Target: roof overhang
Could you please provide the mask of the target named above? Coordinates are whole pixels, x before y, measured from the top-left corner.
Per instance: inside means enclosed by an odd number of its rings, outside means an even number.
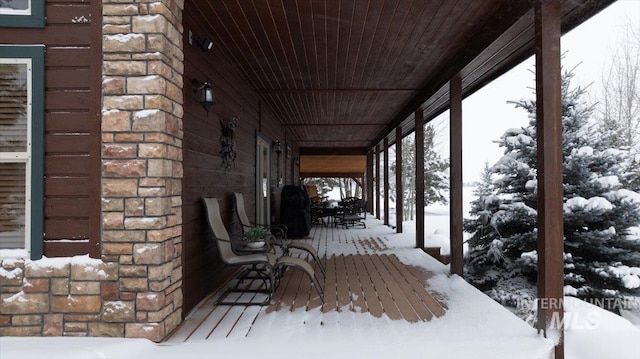
[[[300,177],[306,178],[315,177],[357,178],[363,178],[366,167],[367,155],[300,155]]]

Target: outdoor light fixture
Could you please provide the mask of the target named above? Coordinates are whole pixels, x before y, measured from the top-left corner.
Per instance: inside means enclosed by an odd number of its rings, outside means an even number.
[[[272,144],[276,153],[279,155],[282,153],[282,143],[278,140],[276,140],[272,142]]]
[[[215,102],[213,91],[208,81],[201,82],[193,78],[192,83],[192,88],[195,94],[200,90],[199,97],[199,101],[202,106],[208,112],[210,108],[212,108]]]
[[[203,52],[210,50],[213,48],[213,41],[209,39],[205,39],[201,42],[196,41],[196,43]]]

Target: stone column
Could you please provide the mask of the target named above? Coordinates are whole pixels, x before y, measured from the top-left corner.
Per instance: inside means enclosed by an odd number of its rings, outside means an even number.
[[[180,323],[182,303],[182,273],[181,254],[182,242],[181,193],[183,173],[182,169],[183,65],[182,22],[183,0],[136,1],[132,0],[103,0],[103,68],[102,143],[102,260],[119,264],[117,286],[103,291],[102,318],[104,322],[123,323],[125,337],[143,337],[159,342]]]

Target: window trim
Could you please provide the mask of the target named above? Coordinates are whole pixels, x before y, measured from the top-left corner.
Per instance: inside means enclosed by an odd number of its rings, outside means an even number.
[[[14,27],[37,28],[41,28],[45,27],[45,0],[40,1],[30,0],[31,13],[27,15],[23,14],[4,14],[0,13],[0,27]]]
[[[24,46],[8,46],[0,45],[0,58],[17,59],[31,59],[31,105],[30,109],[31,117],[31,129],[27,136],[31,147],[30,157],[31,162],[26,174],[30,171],[30,181],[26,184],[30,192],[26,194],[30,199],[30,209],[25,227],[25,248],[30,254],[30,258],[34,260],[42,258],[43,254],[44,230],[44,105],[45,95],[44,76],[45,68],[44,59],[45,49],[44,45]]]

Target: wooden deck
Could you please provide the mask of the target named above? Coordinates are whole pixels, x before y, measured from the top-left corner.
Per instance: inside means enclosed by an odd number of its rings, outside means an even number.
[[[393,320],[402,320],[410,322],[426,321],[444,315],[446,308],[439,294],[430,292],[424,284],[429,274],[420,268],[405,265],[393,254],[388,251],[388,238],[378,236],[365,229],[340,229],[329,226],[314,226],[309,240],[317,249],[328,271],[324,278],[316,265],[317,276],[324,290],[324,306],[304,272],[290,268],[282,278],[271,304],[265,306],[215,305],[216,300],[221,293],[213,293],[196,307],[188,316],[184,322],[167,341],[174,342],[209,340],[226,337],[249,336],[253,325],[274,315],[287,315],[292,312],[317,310],[322,312],[319,322],[305,322],[305,325],[323,325],[323,316],[335,312],[350,311],[369,314],[377,319],[384,315]],[[264,294],[246,293],[230,295],[226,300],[262,301]]]

